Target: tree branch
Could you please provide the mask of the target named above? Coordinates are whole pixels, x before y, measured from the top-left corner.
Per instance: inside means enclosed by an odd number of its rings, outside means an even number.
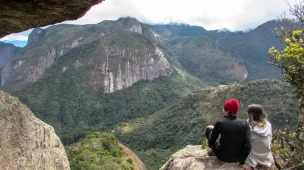
[[[267,61],[265,62],[279,67],[284,68],[283,65],[281,65],[271,62]]]
[[[295,150],[293,149],[295,148],[299,150],[301,150],[299,147],[291,143],[290,143],[289,139],[285,136],[282,137],[284,138],[291,149],[291,150]]]
[[[296,168],[304,167],[304,163],[299,163],[301,164],[298,164],[294,166],[289,168],[283,169],[281,170],[294,170]]]

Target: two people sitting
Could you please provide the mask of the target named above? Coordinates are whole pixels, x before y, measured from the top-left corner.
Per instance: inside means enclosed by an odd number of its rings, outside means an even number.
[[[262,106],[257,104],[249,105],[247,110],[248,116],[248,120],[246,121],[237,118],[237,114],[239,110],[240,106],[238,99],[231,99],[226,101],[223,108],[224,119],[216,122],[214,126],[213,125],[209,125],[206,130],[206,136],[208,140],[208,144],[211,149],[207,152],[209,156],[215,155],[218,159],[224,162],[239,162],[243,169],[247,170],[251,170],[257,166],[269,167],[273,164],[274,160],[271,151],[272,129],[271,124],[267,121],[267,117]]]

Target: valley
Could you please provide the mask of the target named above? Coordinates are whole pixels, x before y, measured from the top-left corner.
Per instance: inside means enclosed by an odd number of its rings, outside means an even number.
[[[247,32],[209,31],[201,27],[182,24],[152,25],[142,23],[134,18],[127,17],[112,21],[103,21],[97,24],[81,25],[60,24],[43,29],[35,28],[29,36],[28,44],[21,49],[17,48],[16,52],[10,53],[8,58],[5,52],[0,54],[0,61],[5,60],[1,72],[1,89],[19,98],[21,102],[28,106],[37,117],[54,127],[56,132],[68,150],[68,156],[72,167],[80,166],[76,153],[86,158],[81,152],[74,152],[75,148],[80,148],[86,144],[82,142],[94,143],[87,148],[95,147],[94,142],[90,142],[89,138],[101,138],[96,140],[112,140],[116,142],[109,154],[106,150],[101,153],[90,153],[90,155],[123,155],[118,146],[119,142],[131,149],[143,162],[146,168],[150,170],[159,169],[173,153],[189,144],[201,144],[204,138],[204,130],[206,125],[212,123],[221,118],[223,102],[231,97],[240,99],[242,108],[239,114],[241,118],[246,119],[246,109],[248,104],[257,103],[264,105],[270,120],[276,129],[292,126],[296,124],[298,112],[298,99],[294,97],[291,86],[279,80],[281,73],[279,69],[267,63],[268,57],[268,50],[271,46],[284,47],[272,31],[276,25],[276,21],[269,21],[254,29]],[[114,166],[132,167],[126,158],[117,159],[113,157],[90,166],[84,161],[85,167],[96,166],[101,166],[103,161],[108,162]],[[92,132],[102,132],[113,133],[108,135]],[[0,51],[4,49],[0,43]]]

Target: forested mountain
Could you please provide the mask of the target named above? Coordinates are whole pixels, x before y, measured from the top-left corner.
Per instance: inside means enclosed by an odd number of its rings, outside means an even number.
[[[268,50],[270,47],[274,46],[278,48],[283,48],[284,46],[276,35],[273,30],[277,24],[277,20],[272,20],[262,24],[256,28],[252,30],[245,32],[237,31],[239,32],[232,32],[228,30],[214,30],[208,31],[202,27],[183,24],[159,25],[148,25],[152,30],[170,40],[176,36],[185,37],[194,37],[205,36],[219,45],[227,47],[233,50],[239,54],[243,61],[247,69],[248,73],[248,79],[252,80],[264,78],[276,78],[280,76],[280,70],[265,61],[269,61]]]

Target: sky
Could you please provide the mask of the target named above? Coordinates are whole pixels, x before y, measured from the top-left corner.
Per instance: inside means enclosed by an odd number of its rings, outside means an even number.
[[[178,23],[185,23],[191,25],[195,25],[202,26],[206,29],[210,30],[219,29],[228,29],[232,31],[242,30],[244,31],[252,29],[265,22],[270,20],[279,18],[285,11],[288,18],[288,11],[289,7],[287,4],[286,0],[106,0],[99,4],[94,6],[82,17],[77,20],[64,22],[62,23],[77,24],[93,24],[98,23],[104,20],[115,20],[119,18],[128,16],[137,18],[140,22],[152,24],[167,23],[173,22]],[[12,34],[0,39],[0,41],[27,41],[27,37],[31,30],[30,30],[19,33]],[[288,0],[288,2],[292,4],[298,0]]]

